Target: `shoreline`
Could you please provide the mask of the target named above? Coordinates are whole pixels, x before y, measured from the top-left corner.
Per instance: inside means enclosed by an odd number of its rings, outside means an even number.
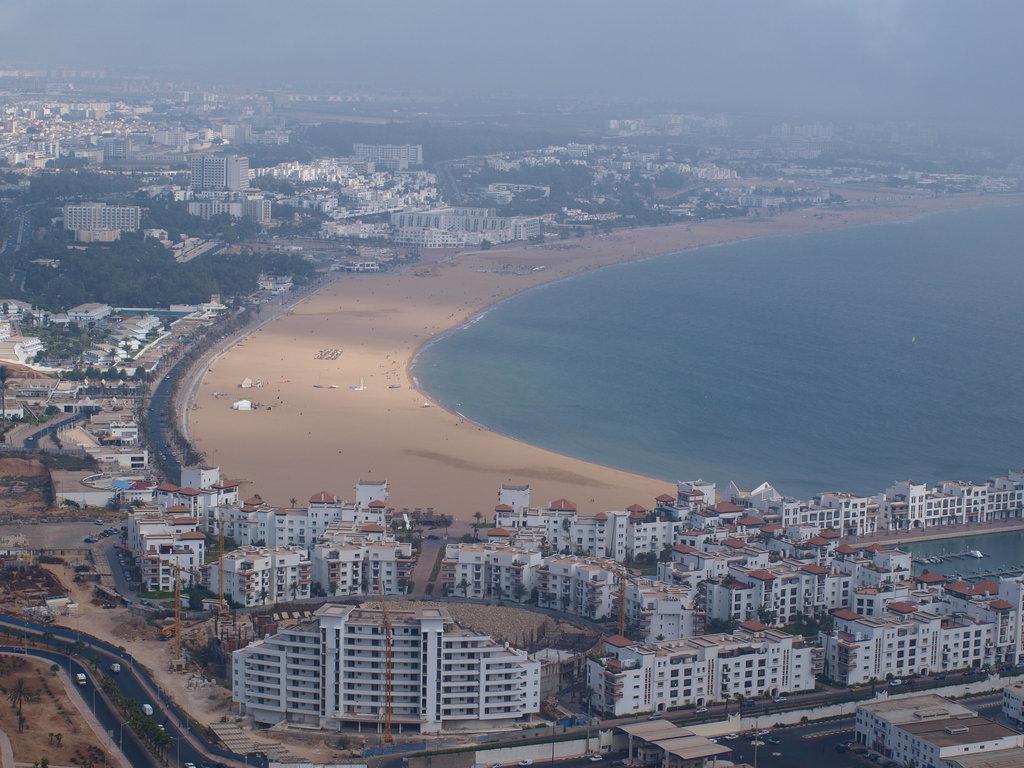
[[[296,302],[291,313],[283,313],[268,327],[279,334],[292,316],[325,322],[328,314],[347,315],[370,325],[362,335],[343,328],[346,363],[352,343],[364,348],[379,335],[378,325],[403,334],[396,344],[376,350],[378,369],[383,368],[380,352],[393,368],[384,375],[397,379],[397,391],[411,393],[417,404],[405,398],[401,428],[420,425],[407,406],[441,415],[450,423],[431,422],[432,438],[451,442],[456,435],[451,427],[465,426],[458,440],[475,444],[449,455],[429,447],[416,450],[392,439],[389,446],[375,445],[377,456],[386,455],[385,471],[374,476],[391,478],[395,507],[432,506],[466,520],[472,508],[490,511],[485,499],[494,499],[500,482],[526,481],[543,494],[533,503],[560,495],[589,498],[592,512],[650,499],[670,482],[579,459],[527,443],[478,424],[420,388],[414,370],[422,352],[432,344],[478,320],[497,305],[527,291],[610,266],[684,255],[689,250],[735,242],[908,221],[936,213],[982,207],[1020,205],[1021,197],[969,197],[912,199],[896,205],[845,208],[841,210],[803,209],[765,220],[722,220],[620,231],[579,240],[557,241],[541,246],[511,247],[454,254],[431,254],[434,258],[383,276],[365,276],[337,281]],[[308,494],[337,482],[337,471],[324,456],[302,450],[301,462],[322,465],[318,483],[296,488],[297,478],[288,474],[289,491],[280,487],[284,478],[279,471],[268,477],[272,462],[238,455],[223,437],[224,418],[209,418],[199,402],[218,381],[217,366],[234,368],[261,363],[275,353],[284,353],[286,345],[264,345],[259,354],[247,356],[241,349],[249,339],[259,346],[262,324],[223,352],[204,369],[184,408],[193,412],[190,427],[212,463],[231,452],[232,459],[220,461],[229,477],[242,470],[246,475],[262,477],[250,489],[279,504],[292,493]],[[423,320],[435,321],[418,334],[392,317],[408,312],[412,295],[396,296],[439,277],[443,281],[437,293],[418,297]],[[438,469],[450,478],[486,471],[492,478],[485,496],[477,492],[469,498],[451,487],[437,494]],[[485,446],[516,457],[491,468],[464,457],[490,456],[472,449],[485,440],[463,440],[467,432],[483,433],[494,439]],[[408,461],[433,464],[423,490],[406,488],[405,473],[391,468]],[[315,311],[308,315],[300,310],[344,299],[355,303],[378,294],[385,295],[382,305],[366,311],[341,304],[339,312]],[[358,406],[345,415],[332,410],[322,415],[343,425],[365,420]],[[393,410],[391,401],[377,403],[379,420],[363,424],[372,429],[383,428]],[[289,431],[244,429],[245,434],[259,442],[287,435]],[[435,299],[447,300],[439,310],[452,310],[460,287],[464,289],[463,304],[440,318]],[[360,444],[349,437],[336,452],[343,455]],[[296,320],[291,331],[315,333]],[[518,466],[525,459],[556,466]],[[314,365],[306,365],[301,372],[308,384]],[[317,394],[308,394],[298,402],[310,406]],[[562,494],[548,482],[572,486]],[[373,475],[372,467],[347,478]],[[303,440],[288,439],[289,445],[298,450]],[[282,375],[277,383],[292,384]],[[305,418],[302,409],[291,415]],[[538,487],[537,475],[547,481]],[[511,265],[521,271],[505,272]]]

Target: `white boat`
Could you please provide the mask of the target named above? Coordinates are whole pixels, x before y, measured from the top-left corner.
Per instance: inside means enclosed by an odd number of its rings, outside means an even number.
[[[350,385],[350,391],[363,391],[367,389],[363,377],[361,377],[359,385]]]
[[[984,555],[981,551],[977,550],[970,550],[968,554],[974,558],[980,559],[984,557]]]

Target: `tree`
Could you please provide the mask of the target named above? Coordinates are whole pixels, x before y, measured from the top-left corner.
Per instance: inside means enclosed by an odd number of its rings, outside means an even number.
[[[482,522],[483,514],[478,510],[473,513],[473,517],[478,525]]]
[[[17,713],[18,719],[18,732],[23,731],[23,722],[22,714],[23,704],[30,699],[31,694],[24,678],[19,677],[16,681],[14,686],[8,691],[7,696],[8,700]]]
[[[459,587],[463,593],[463,597],[468,597],[468,590],[469,584],[466,578],[463,576],[459,583]]]
[[[0,364],[0,419],[6,419],[6,396],[9,374],[8,367]]]

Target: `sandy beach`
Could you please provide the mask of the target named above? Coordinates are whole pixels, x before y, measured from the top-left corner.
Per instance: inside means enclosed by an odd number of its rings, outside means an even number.
[[[431,338],[459,326],[494,303],[530,287],[608,265],[727,241],[904,220],[929,212],[1021,201],[1004,197],[894,199],[886,193],[865,193],[856,198],[844,189],[850,204],[845,210],[802,210],[767,219],[724,220],[621,231],[610,235],[456,254],[425,252],[423,262],[394,273],[355,276],[335,282],[235,345],[210,367],[197,391],[190,416],[192,434],[210,464],[220,465],[225,475],[245,482],[244,491],[283,506],[324,489],[349,499],[358,478],[388,478],[394,507],[433,507],[465,521],[477,510],[489,515],[496,501],[497,488],[502,482],[530,483],[535,505],[561,496],[574,500],[583,514],[625,507],[634,502],[649,506],[656,495],[672,489],[672,484],[559,455],[483,429],[436,405],[414,388],[408,368],[418,349]],[[230,403],[246,397],[261,405],[251,412],[233,411]],[[264,381],[261,388],[239,389],[246,377]],[[320,356],[322,350],[342,350]]]

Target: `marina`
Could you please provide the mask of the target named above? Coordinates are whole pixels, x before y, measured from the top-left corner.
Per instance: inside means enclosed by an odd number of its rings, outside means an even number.
[[[1024,574],[1024,531],[1009,531],[966,538],[962,537],[902,544],[900,548],[911,553],[915,575],[926,571],[940,573],[949,577],[969,581],[1015,577]]]

